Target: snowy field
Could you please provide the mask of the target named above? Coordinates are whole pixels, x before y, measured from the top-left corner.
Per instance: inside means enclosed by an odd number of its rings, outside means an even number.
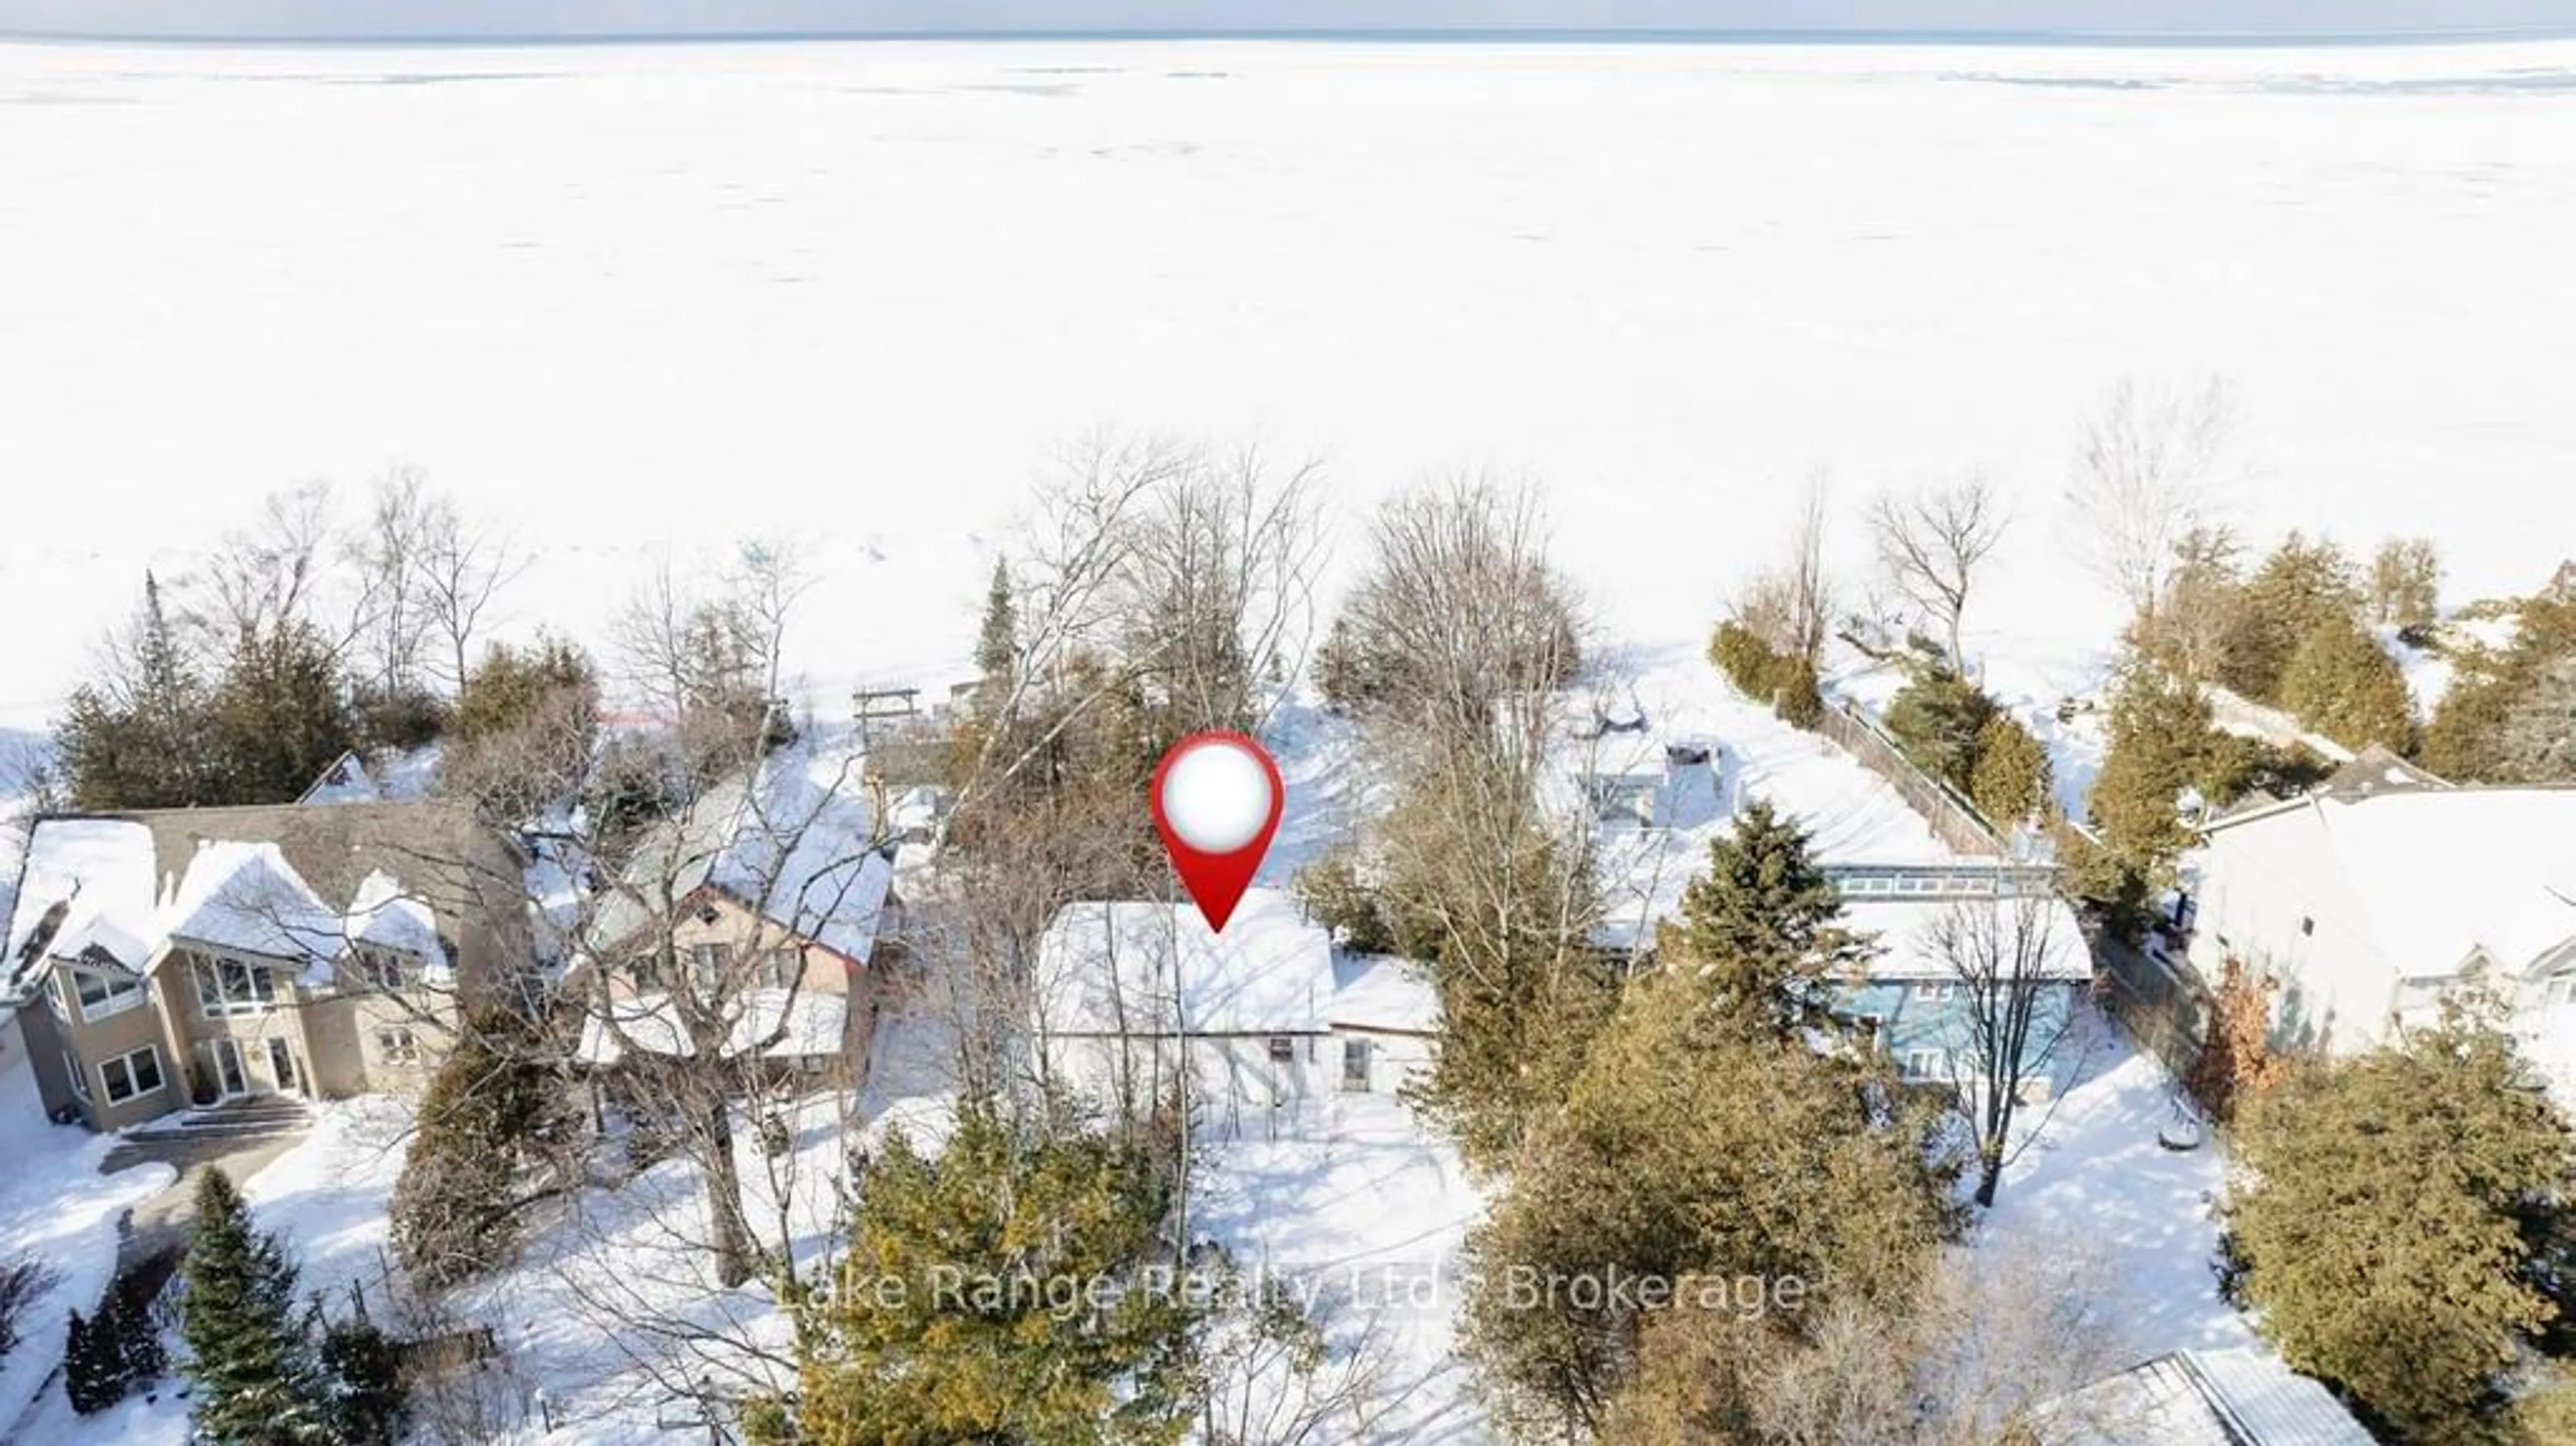
[[[2555,349],[2576,329],[2576,276],[2559,257],[2576,195],[2576,42],[2302,50],[1002,42],[364,50],[0,45],[0,610],[0,725],[41,726],[149,564],[171,569],[271,489],[318,477],[355,489],[391,462],[417,464],[541,555],[509,603],[517,628],[557,620],[584,634],[668,543],[688,550],[756,531],[804,538],[825,576],[795,658],[830,712],[853,680],[940,682],[967,650],[988,551],[1052,456],[1095,427],[1160,430],[1324,457],[1337,499],[1356,505],[1429,469],[1481,465],[1550,482],[1565,555],[1618,636],[1695,638],[1724,590],[1782,529],[1792,483],[1821,470],[1844,494],[1982,467],[2021,502],[2011,567],[1973,625],[1996,650],[2054,660],[2107,636],[2105,609],[2058,556],[2074,527],[2057,500],[2074,427],[2115,377],[2230,377],[2245,409],[2236,520],[2260,535],[2303,521],[2363,545],[2400,528],[2438,536],[2462,596],[2532,587],[2566,545],[2553,497],[2576,439]]]

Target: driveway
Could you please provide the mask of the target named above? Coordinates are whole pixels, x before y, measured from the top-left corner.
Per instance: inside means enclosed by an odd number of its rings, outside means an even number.
[[[226,1112],[218,1110],[205,1117],[211,1128],[179,1128],[130,1134],[113,1147],[100,1167],[107,1174],[149,1162],[167,1163],[178,1173],[172,1183],[127,1214],[120,1235],[118,1266],[120,1273],[168,1248],[185,1245],[190,1237],[197,1185],[208,1167],[220,1167],[239,1186],[303,1138],[307,1124],[279,1118],[252,1133],[227,1133],[219,1126]]]

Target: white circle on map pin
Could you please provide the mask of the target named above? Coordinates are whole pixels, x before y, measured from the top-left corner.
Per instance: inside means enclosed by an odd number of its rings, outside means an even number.
[[[1270,777],[1259,759],[1240,745],[1225,740],[1212,740],[1193,746],[1172,763],[1164,778],[1161,799],[1164,817],[1172,831],[1191,848],[1210,854],[1232,853],[1253,844],[1270,821],[1275,805]]]

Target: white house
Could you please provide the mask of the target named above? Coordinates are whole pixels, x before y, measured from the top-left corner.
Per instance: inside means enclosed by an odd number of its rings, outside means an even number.
[[[1149,901],[1081,901],[1061,909],[1042,936],[1034,971],[1033,1069],[1040,1077],[1108,1107],[1142,1109],[1184,1084],[1199,1124],[1227,1132],[1285,1130],[1301,1124],[1334,1091],[1341,1064],[1328,1013],[1336,986],[1331,937],[1280,890],[1247,891],[1222,934],[1211,931],[1192,904]]]
[[[2373,1438],[2321,1384],[2292,1371],[2276,1357],[2247,1347],[2222,1350],[2184,1350],[2161,1355],[2043,1406],[2037,1437],[2046,1446],[2371,1446]]]
[[[2475,976],[2502,994],[2515,1012],[2518,1030],[2552,1054],[2576,1038],[2576,788],[2458,787],[2393,774],[2215,821],[2205,829],[2190,906],[2189,966],[2205,985],[2216,987],[2230,958],[2277,982],[2275,1038],[2283,1045],[2353,1052],[2384,1041],[2395,1023],[2430,1019],[2445,991]]]

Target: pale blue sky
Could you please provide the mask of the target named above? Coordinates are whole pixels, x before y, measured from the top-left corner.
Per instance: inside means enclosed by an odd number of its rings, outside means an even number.
[[[1589,0],[1005,0],[0,0],[0,32],[188,36],[431,36],[1052,30],[1652,29],[1947,30],[2267,34],[2576,29],[2576,0]]]

